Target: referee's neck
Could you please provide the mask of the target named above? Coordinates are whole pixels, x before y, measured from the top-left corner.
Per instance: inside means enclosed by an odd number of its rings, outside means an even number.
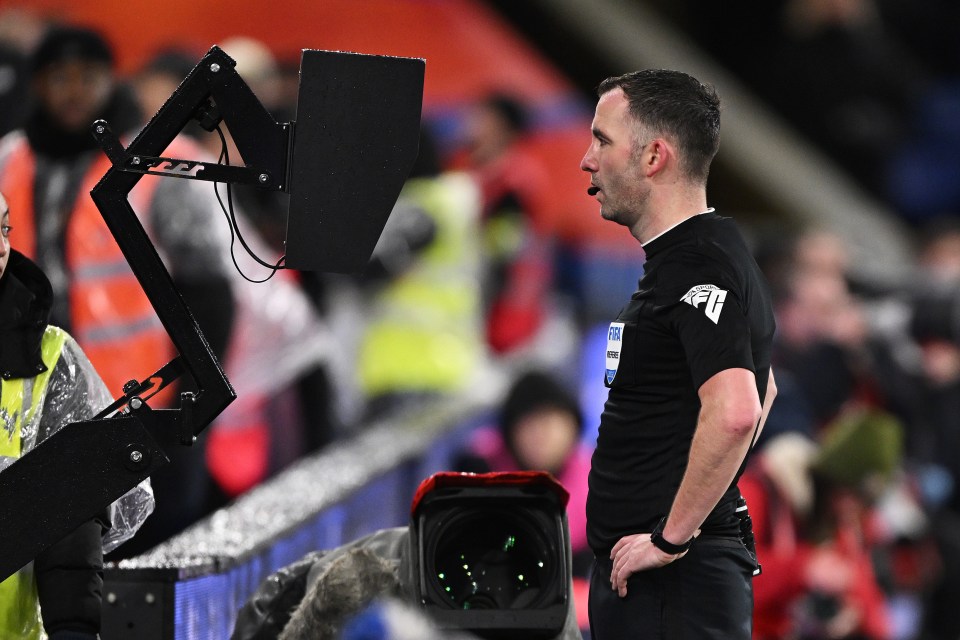
[[[645,211],[638,217],[637,222],[631,229],[632,234],[643,246],[688,219],[707,211],[706,193],[704,187],[681,186],[674,184],[671,189],[652,189],[644,207]]]

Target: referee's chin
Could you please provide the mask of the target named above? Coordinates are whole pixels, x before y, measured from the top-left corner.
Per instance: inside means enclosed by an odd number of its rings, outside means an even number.
[[[606,202],[600,205],[600,214],[603,219],[624,226],[629,226],[623,221],[623,217],[619,211],[610,206]]]

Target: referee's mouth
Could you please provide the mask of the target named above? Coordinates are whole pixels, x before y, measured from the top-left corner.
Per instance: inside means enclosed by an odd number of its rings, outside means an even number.
[[[591,185],[587,190],[588,195],[592,196],[596,196],[601,190],[598,186],[591,184]]]

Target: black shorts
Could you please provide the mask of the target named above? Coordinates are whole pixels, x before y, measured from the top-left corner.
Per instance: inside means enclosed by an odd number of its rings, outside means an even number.
[[[607,558],[595,558],[591,580],[589,599],[589,615],[592,640],[642,640],[652,639],[675,640],[751,640],[753,604],[752,576],[755,565],[754,558],[738,538],[713,537],[696,540],[686,556],[662,568],[638,573],[627,579],[627,597],[621,598],[610,586],[611,561]]]

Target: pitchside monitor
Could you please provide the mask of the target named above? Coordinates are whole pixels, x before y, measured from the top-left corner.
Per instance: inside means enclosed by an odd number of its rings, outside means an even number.
[[[286,267],[293,269],[345,273],[358,271],[366,265],[417,156],[424,75],[424,60],[312,50],[303,50],[297,116],[294,127],[288,190],[290,195],[286,242]]]

